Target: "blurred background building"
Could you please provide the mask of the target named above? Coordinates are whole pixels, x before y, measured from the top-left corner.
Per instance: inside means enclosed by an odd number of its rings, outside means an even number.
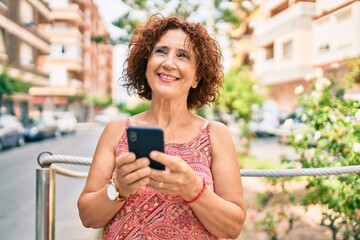
[[[252,64],[253,73],[259,84],[265,86],[268,90],[268,98],[275,100],[282,112],[290,112],[294,110],[297,97],[294,91],[297,86],[302,85],[305,91],[309,86],[311,77],[319,77],[331,74],[337,82],[342,79],[347,70],[345,63],[348,59],[352,59],[360,56],[360,1],[354,0],[268,0],[259,2],[259,7],[244,22],[242,33],[238,34],[239,43],[238,50],[238,60]],[[348,94],[355,98],[359,95],[359,89],[351,89]]]
[[[21,119],[25,118],[31,110],[62,110],[74,112],[79,121],[91,120],[103,102],[107,103],[120,98],[114,94],[114,86],[121,73],[114,73],[113,50],[109,33],[102,19],[106,13],[99,13],[95,0],[0,0],[0,71],[5,72],[12,78],[30,85],[29,91],[18,91],[10,96],[3,96],[6,109]],[[347,71],[345,61],[360,56],[360,0],[251,0],[257,7],[246,15],[238,17],[243,20],[237,31],[232,31],[228,54],[232,55],[231,63],[226,66],[249,65],[255,80],[267,90],[267,98],[275,101],[281,112],[290,113],[294,110],[297,99],[295,88],[301,85],[306,92],[311,84],[311,76],[331,75],[339,82]],[[359,88],[348,89],[348,95],[359,99]],[[103,1],[98,1],[99,6],[107,3]],[[125,53],[118,57],[124,58]]]
[[[75,113],[79,121],[87,121],[95,112],[96,102],[105,99],[111,101],[112,91],[112,48],[109,35],[102,21],[95,4],[92,0],[1,0],[0,5],[0,67],[13,79],[31,84],[27,94],[16,93],[4,97],[4,105],[8,111],[23,119],[27,117],[30,111],[60,110],[65,111],[71,111]]]

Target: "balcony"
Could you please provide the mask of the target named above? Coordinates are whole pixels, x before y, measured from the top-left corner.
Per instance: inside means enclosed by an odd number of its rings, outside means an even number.
[[[5,30],[6,31],[12,34],[32,46],[44,53],[48,53],[49,51],[50,42],[43,36],[37,31],[35,26],[24,27],[10,20],[2,15],[0,15],[0,27],[4,28]]]
[[[46,30],[51,41],[51,42],[56,43],[73,43],[78,45],[81,46],[83,41],[83,36],[79,30],[78,29],[68,28],[50,28]]]
[[[55,21],[62,21],[75,23],[79,26],[83,25],[83,14],[81,10],[77,4],[68,4],[68,5],[60,7],[54,7],[52,12],[52,16]]]
[[[37,12],[41,13],[42,16],[49,21],[53,21],[50,8],[43,2],[45,1],[39,0],[28,0],[37,11]]]
[[[270,85],[282,83],[286,83],[299,80],[304,78],[305,76],[313,71],[312,66],[308,65],[286,64],[277,62],[272,59],[261,63],[256,63],[254,66],[254,72],[255,76],[259,79],[259,83],[266,85]]]
[[[308,2],[298,2],[285,10],[281,12],[270,18],[264,19],[262,21],[255,23],[254,30],[254,40],[258,46],[265,46],[269,44],[279,37],[287,34],[297,29],[311,28],[311,23],[312,17],[315,12],[315,7],[314,3]]]
[[[358,25],[360,21],[360,2],[356,1],[337,10],[316,19],[313,23],[313,47],[312,51],[313,55],[313,64],[317,66],[326,65],[343,60],[343,59],[356,57],[360,55],[360,29]]]
[[[9,75],[16,79],[20,79],[25,82],[30,82],[34,85],[41,85],[45,86],[49,84],[49,75],[45,74],[43,71],[38,68],[28,68],[21,66],[18,64],[13,64],[9,67],[8,71]],[[8,66],[7,62],[0,61],[0,67],[2,70],[3,66]]]
[[[82,58],[78,57],[70,56],[63,56],[49,55],[47,58],[47,65],[63,66],[64,67],[69,71],[71,72],[80,73],[83,71],[83,62]]]

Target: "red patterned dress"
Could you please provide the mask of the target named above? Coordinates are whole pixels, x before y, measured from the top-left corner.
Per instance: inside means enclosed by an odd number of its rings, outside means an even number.
[[[133,196],[129,198],[119,211],[104,229],[103,240],[142,239],[169,239],[174,240],[197,239],[219,239],[207,231],[189,206],[179,197],[173,197],[160,193],[149,187],[143,187],[136,192]],[[196,137],[187,143],[165,143],[165,153],[172,155],[179,156],[188,163],[200,178],[204,178],[208,189],[213,190],[213,183],[211,169],[211,147],[209,135],[208,123]],[[128,152],[128,147],[125,130],[116,148],[116,156],[124,152]],[[126,128],[131,124],[128,118]]]

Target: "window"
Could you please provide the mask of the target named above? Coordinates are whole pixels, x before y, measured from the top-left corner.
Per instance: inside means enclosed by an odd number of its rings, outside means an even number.
[[[317,48],[317,51],[320,53],[328,52],[330,49],[330,45],[332,34],[330,21],[331,20],[327,17],[317,22],[315,26],[314,32],[316,33],[316,39],[315,43]]]
[[[271,44],[265,47],[266,56],[266,60],[273,59],[274,57],[274,45],[272,42]]]
[[[5,53],[6,53],[5,40],[4,30],[1,28],[0,29],[0,54]]]
[[[20,4],[20,19],[21,23],[27,25],[27,26],[31,26],[31,25],[35,24],[34,19],[34,11],[32,7],[29,3],[25,1],[21,1]]]
[[[51,54],[52,56],[75,57],[81,57],[82,52],[80,47],[76,45],[69,45],[57,44],[53,44],[51,47]]]
[[[34,61],[33,50],[28,44],[22,43],[20,45],[20,64],[24,66],[32,66],[34,65]]]
[[[283,58],[288,58],[292,57],[293,51],[293,44],[292,40],[291,40],[284,42],[282,46],[283,56]]]
[[[353,39],[352,35],[354,32],[355,26],[352,27],[351,16],[352,18],[351,9],[349,9],[346,11],[336,15],[337,32],[341,32],[340,33],[335,35],[336,43],[337,48],[342,48],[347,47],[351,45],[351,39]]]

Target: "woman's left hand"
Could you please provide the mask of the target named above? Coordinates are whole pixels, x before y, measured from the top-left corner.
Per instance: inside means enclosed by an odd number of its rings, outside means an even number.
[[[192,200],[198,195],[202,188],[203,183],[201,179],[196,174],[193,170],[184,160],[179,157],[175,156],[171,156],[161,152],[156,151],[152,151],[150,155],[152,159],[166,166],[166,170],[160,170],[152,169],[151,172],[149,186],[165,194],[173,196],[179,196],[186,200]]]

